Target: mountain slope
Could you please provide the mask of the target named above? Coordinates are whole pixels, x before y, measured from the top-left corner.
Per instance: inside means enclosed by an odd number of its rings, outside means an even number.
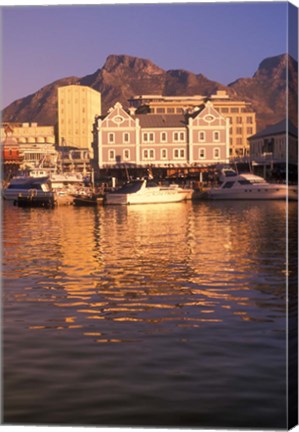
[[[297,121],[296,116],[296,107],[298,91],[298,64],[290,55],[280,55],[263,60],[260,64],[256,72],[252,78],[240,79],[229,85],[229,88],[235,92],[240,98],[251,102],[253,107],[257,113],[258,129],[267,125],[274,124],[286,117],[287,91],[286,93],[287,79],[287,70],[288,72],[289,94],[288,102],[290,110],[289,115],[294,125]]]
[[[89,86],[102,93],[102,112],[104,113],[117,101],[121,102],[124,107],[128,106],[128,99],[135,95],[146,94],[181,95],[210,95],[220,89],[226,90],[232,98],[244,100],[252,103],[257,113],[258,130],[269,124],[273,124],[285,117],[286,95],[286,73],[288,69],[290,88],[289,103],[292,108],[291,119],[296,124],[295,110],[297,98],[298,76],[298,63],[288,55],[281,55],[263,60],[252,78],[242,78],[226,86],[210,80],[202,74],[197,75],[191,72],[183,70],[173,70],[165,71],[149,60],[125,55],[110,55],[103,66],[94,73],[81,78],[75,77],[62,78],[44,87],[33,94],[14,102],[3,110],[3,121],[20,122],[33,121],[42,124],[57,124],[57,87],[72,84],[77,84]]]

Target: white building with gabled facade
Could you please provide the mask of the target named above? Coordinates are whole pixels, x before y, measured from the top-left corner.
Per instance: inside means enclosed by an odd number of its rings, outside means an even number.
[[[213,106],[212,102],[208,102],[192,114],[175,114],[171,115],[147,114],[136,114],[132,108],[129,114],[125,111],[120,103],[116,103],[109,111],[105,117],[98,117],[94,126],[94,162],[99,169],[108,168],[115,168],[125,165],[140,167],[154,166],[159,167],[205,166],[221,163],[229,163],[229,123]]]

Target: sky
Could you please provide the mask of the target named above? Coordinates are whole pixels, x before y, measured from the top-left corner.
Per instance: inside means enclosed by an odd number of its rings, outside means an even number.
[[[266,58],[287,52],[287,2],[186,3],[158,4],[107,4],[83,6],[77,5],[1,6],[2,32],[1,67],[2,98],[1,105],[2,109],[15,100],[26,96],[35,92],[44,86],[58,79],[70,76],[82,77],[93,73],[103,66],[108,55],[113,54],[125,54],[148,59],[165,70],[176,69],[183,69],[196,73],[202,73],[208,78],[226,85],[241,77],[252,77],[261,61]],[[290,49],[290,54],[297,59],[298,48],[294,42]]]

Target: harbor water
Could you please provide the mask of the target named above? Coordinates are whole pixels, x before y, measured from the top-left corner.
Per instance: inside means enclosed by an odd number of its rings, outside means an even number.
[[[3,217],[2,284],[3,320],[3,422],[7,424],[181,427],[286,428],[286,204],[282,202],[232,202],[208,202],[118,207],[77,208],[71,206],[52,209],[23,209],[4,202],[2,210]],[[297,203],[289,203],[290,220],[296,217]]]

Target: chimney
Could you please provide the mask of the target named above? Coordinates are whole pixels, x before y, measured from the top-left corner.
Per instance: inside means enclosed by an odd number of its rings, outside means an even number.
[[[136,108],[134,107],[129,107],[129,114],[132,116],[134,116],[136,111]]]

